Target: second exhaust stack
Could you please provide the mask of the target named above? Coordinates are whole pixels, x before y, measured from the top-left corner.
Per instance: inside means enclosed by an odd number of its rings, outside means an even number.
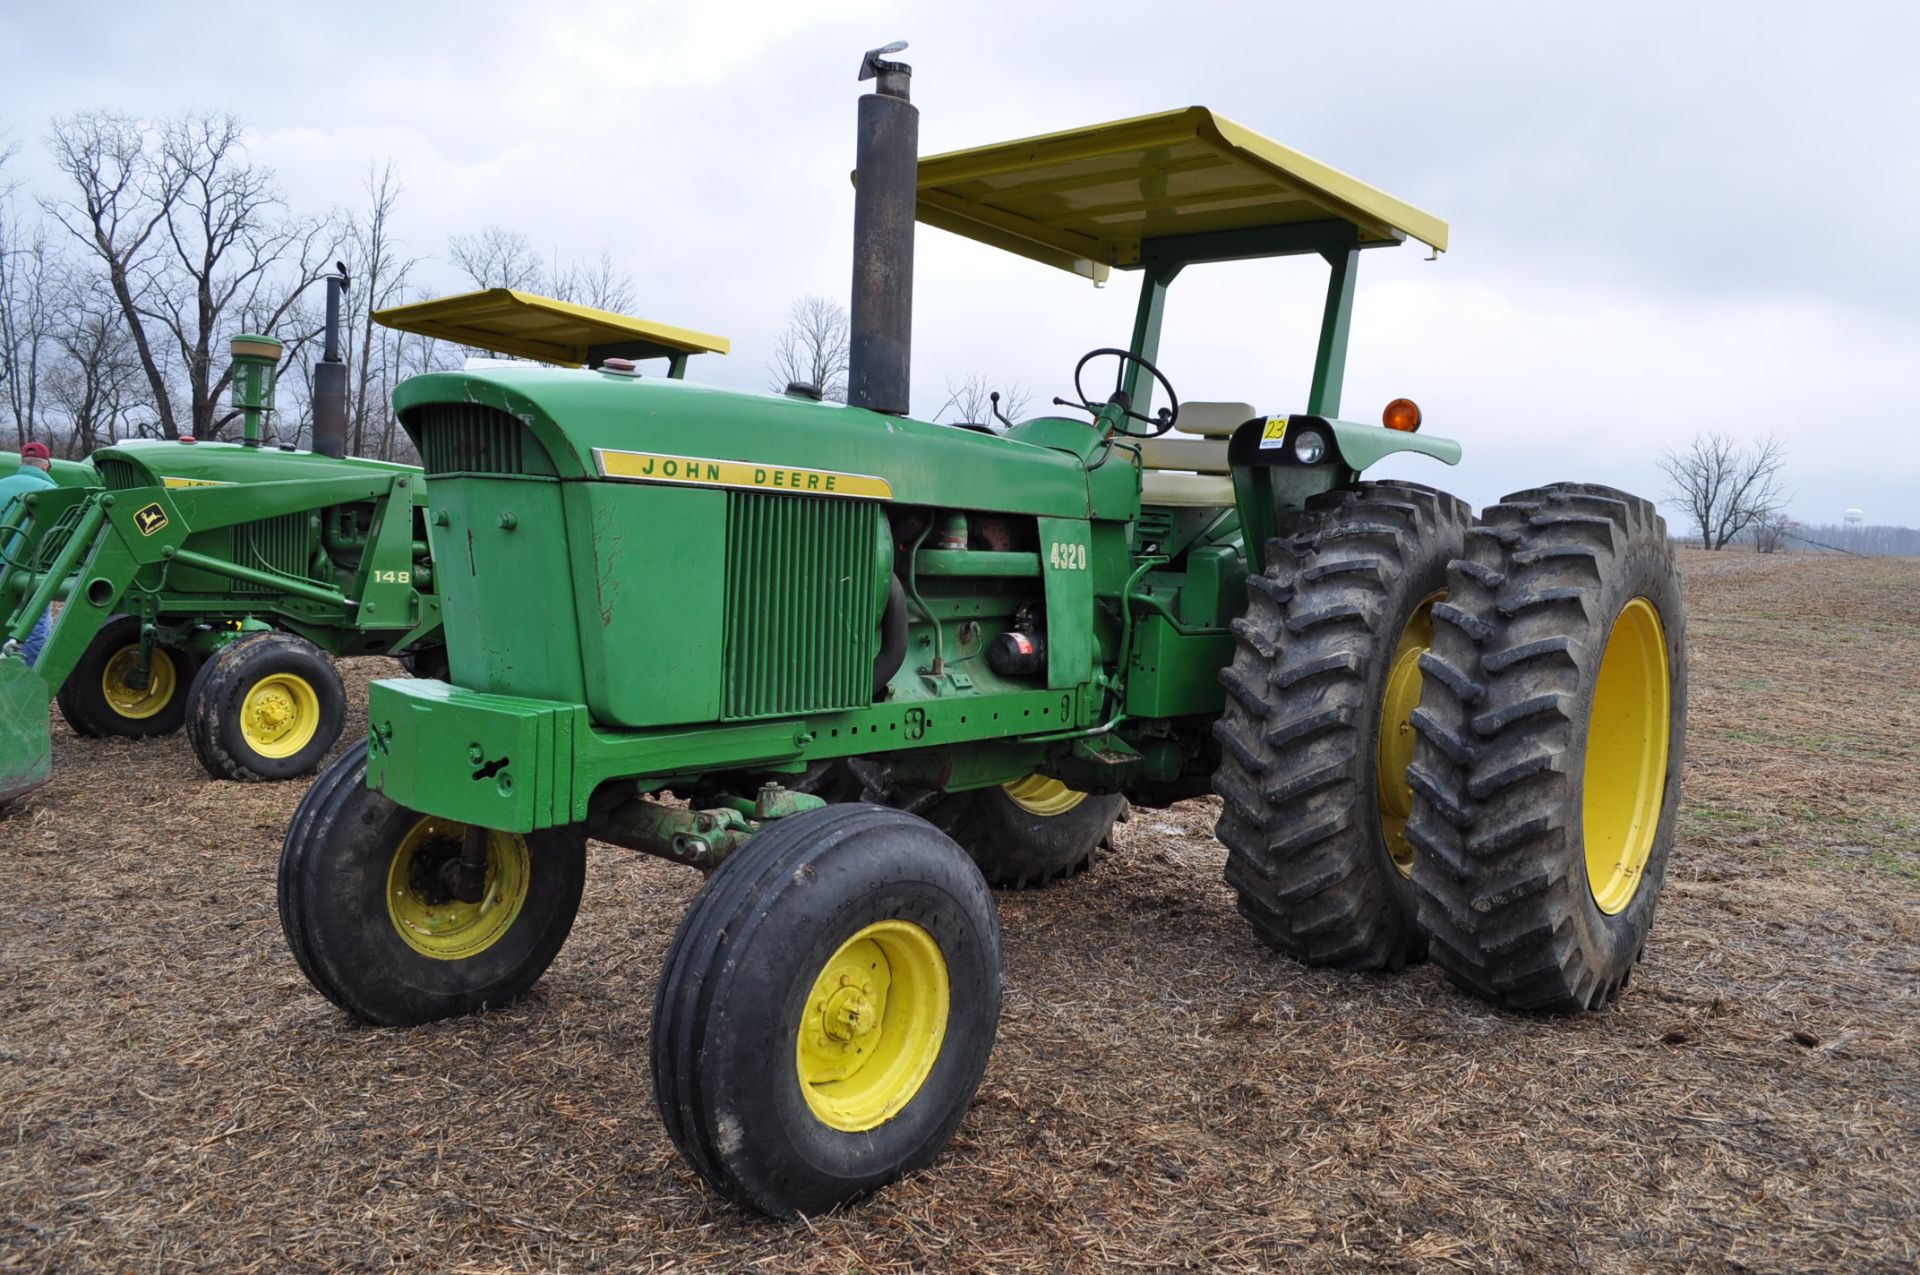
[[[344,456],[348,419],[347,396],[347,369],[341,354],[341,305],[349,280],[344,263],[337,263],[335,273],[326,276],[326,312],[322,356],[314,365],[312,400],[313,425],[311,449],[314,453],[338,458]]]
[[[867,52],[863,60],[859,80],[876,79],[875,91],[859,99],[848,404],[899,416],[909,411],[914,226],[917,197],[918,111],[910,102],[911,67],[882,58],[906,48],[905,41]]]

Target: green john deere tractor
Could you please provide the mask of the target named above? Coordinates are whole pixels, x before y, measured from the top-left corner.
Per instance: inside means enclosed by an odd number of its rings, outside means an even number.
[[[1666,534],[1646,501],[1573,483],[1518,493],[1475,519],[1461,501],[1421,484],[1360,478],[1382,456],[1411,451],[1453,464],[1459,446],[1418,432],[1418,408],[1396,401],[1383,429],[1339,416],[1354,272],[1361,252],[1414,239],[1444,249],[1442,221],[1198,107],[919,160],[908,68],[869,53],[860,113],[849,404],[586,371],[491,371],[416,377],[395,402],[425,461],[450,675],[373,685],[367,746],[325,770],[298,809],[282,848],[278,906],[292,954],[317,990],[364,1021],[409,1025],[509,1002],[537,981],[565,941],[581,896],[589,836],[709,872],[671,945],[657,990],[650,1050],[659,1115],[690,1166],[726,1197],[771,1214],[815,1213],[931,1162],[961,1120],[992,1049],[1001,1000],[1001,934],[988,883],[1040,882],[1084,864],[1127,800],[1154,806],[1217,791],[1230,880],[1259,939],[1300,961],[1387,971],[1429,952],[1458,984],[1503,1006],[1596,1009],[1616,994],[1642,951],[1672,837],[1687,687],[1682,615]],[[1072,410],[993,433],[907,417],[913,221],[1099,279],[1119,267],[1143,279],[1131,342],[1081,359]],[[1331,267],[1315,369],[1304,412],[1181,400],[1154,361],[1168,284],[1190,263],[1315,254]]]
[[[0,644],[21,642],[58,598],[66,601],[34,668],[0,646],[0,802],[26,791],[50,777],[49,696],[75,731],[86,736],[155,737],[185,728],[203,768],[219,779],[278,780],[310,774],[337,740],[346,718],[345,693],[329,655],[397,654],[417,673],[445,672],[420,468],[344,457],[345,369],[337,344],[343,274],[329,278],[327,342],[315,376],[315,450],[262,446],[264,420],[273,409],[281,342],[254,334],[234,338],[233,405],[243,418],[243,443],[128,440],[97,451],[91,464],[56,463],[56,487],[18,501],[0,530]],[[691,353],[727,350],[725,339],[498,288],[382,312],[387,325],[521,358],[630,368],[634,360],[666,358],[670,377],[682,376]]]

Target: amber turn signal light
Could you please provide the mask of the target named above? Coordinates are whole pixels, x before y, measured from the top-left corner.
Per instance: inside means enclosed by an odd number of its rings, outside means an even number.
[[[1420,409],[1412,400],[1405,398],[1396,398],[1387,405],[1383,412],[1383,423],[1387,428],[1403,432],[1416,432],[1423,421]]]

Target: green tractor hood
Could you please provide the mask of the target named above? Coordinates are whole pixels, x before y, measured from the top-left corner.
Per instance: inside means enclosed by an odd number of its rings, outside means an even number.
[[[594,723],[631,729],[743,720],[870,704],[879,618],[888,601],[898,550],[886,511],[903,505],[1083,521],[1090,511],[1089,472],[1073,451],[795,397],[755,394],[613,372],[513,368],[420,376],[399,386],[395,403],[426,464],[431,546],[456,682],[475,691],[586,706]]]
[[[101,484],[115,491],[156,485],[174,489],[242,482],[254,483],[340,477],[365,473],[418,473],[417,467],[355,458],[335,458],[313,452],[221,442],[186,442],[170,440],[126,440],[94,452],[93,460]]]
[[[508,368],[421,376],[403,382],[394,403],[425,459],[429,477],[457,473],[507,473],[644,484],[818,494],[1061,517],[1087,517],[1089,492],[1082,463],[1069,452],[969,430],[791,396],[773,396],[614,372]]]

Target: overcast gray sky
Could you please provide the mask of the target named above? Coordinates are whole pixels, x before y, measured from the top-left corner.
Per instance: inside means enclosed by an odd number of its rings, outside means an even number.
[[[54,189],[41,140],[50,116],[97,106],[153,116],[188,108],[231,110],[253,123],[255,156],[277,169],[295,207],[355,206],[367,164],[393,159],[404,186],[399,227],[412,253],[444,258],[446,237],[498,222],[567,257],[607,251],[639,282],[641,315],[729,335],[734,354],[698,365],[704,379],[761,389],[786,306],[801,293],[847,295],[856,70],[866,47],[906,38],[926,153],[1201,103],[1449,220],[1453,251],[1432,263],[1413,245],[1363,257],[1344,416],[1370,420],[1397,394],[1421,402],[1430,431],[1461,439],[1468,454],[1458,470],[1407,460],[1383,470],[1447,486],[1480,505],[1524,484],[1578,477],[1659,495],[1658,450],[1703,429],[1788,437],[1795,516],[1826,523],[1856,505],[1873,521],[1920,526],[1920,441],[1904,410],[1919,363],[1920,81],[1920,5],[1604,4],[1142,4],[576,3],[552,11],[521,3],[197,6],[83,2],[13,5],[0,12],[0,125],[23,145],[17,171],[38,194]],[[1085,348],[1126,342],[1135,276],[1119,272],[1106,288],[923,227],[916,270],[915,412],[936,412],[948,379],[976,371],[1050,399]],[[1172,290],[1161,363],[1184,398],[1249,400],[1266,411],[1303,407],[1323,267],[1301,259],[1190,270]],[[451,292],[459,280],[436,260],[421,281]]]

